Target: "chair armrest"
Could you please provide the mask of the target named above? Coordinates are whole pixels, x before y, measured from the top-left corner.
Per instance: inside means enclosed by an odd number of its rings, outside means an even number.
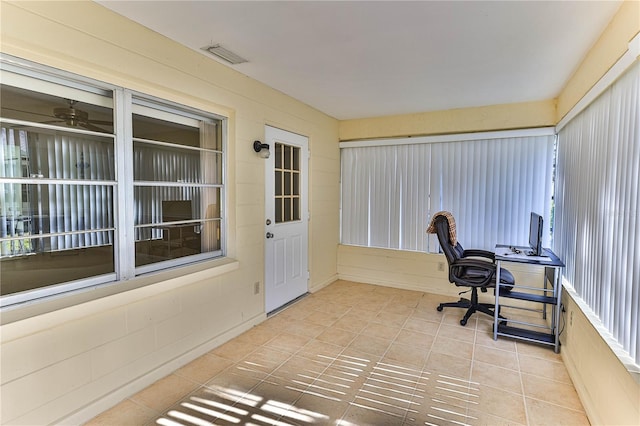
[[[470,257],[481,257],[490,259],[495,262],[495,253],[490,251],[478,249],[467,249],[469,250],[464,250],[463,254],[463,258]]]
[[[480,287],[488,286],[494,278],[496,268],[493,263],[478,259],[458,259],[450,265],[450,272],[458,285],[462,285]],[[475,270],[480,273],[485,272],[486,276],[479,276],[475,277],[468,274],[468,269]]]

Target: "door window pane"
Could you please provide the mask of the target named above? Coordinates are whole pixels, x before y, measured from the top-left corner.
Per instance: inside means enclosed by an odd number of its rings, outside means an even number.
[[[277,143],[275,145],[275,168],[274,172],[275,184],[275,219],[276,223],[281,223],[301,220],[299,205],[300,193],[300,148]]]

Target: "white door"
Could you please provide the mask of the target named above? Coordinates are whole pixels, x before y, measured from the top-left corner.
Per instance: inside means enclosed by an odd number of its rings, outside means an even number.
[[[308,291],[308,143],[308,138],[266,125],[265,142],[269,145],[270,155],[266,161],[265,192],[265,311],[269,313],[302,295]]]

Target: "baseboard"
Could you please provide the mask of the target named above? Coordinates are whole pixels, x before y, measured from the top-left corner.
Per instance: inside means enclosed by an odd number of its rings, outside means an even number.
[[[167,362],[144,375],[110,392],[110,393],[77,411],[69,416],[57,421],[56,424],[67,425],[74,425],[83,424],[111,408],[183,366],[261,323],[266,319],[266,314],[261,313],[224,333],[206,342]]]
[[[448,296],[457,295],[458,291],[456,286],[447,282],[445,289],[443,289],[425,284],[413,284],[402,282],[395,280],[394,281],[353,275],[343,274],[339,274],[338,279],[342,280],[375,285],[390,287],[398,289],[423,292]]]
[[[575,388],[586,415],[592,425],[600,425],[604,424],[599,417],[598,410],[594,409],[597,405],[590,397],[588,391],[585,387],[580,375],[572,359],[566,355],[564,351],[561,351],[561,357],[564,364]]]
[[[335,274],[328,278],[318,283],[314,283],[309,287],[309,291],[310,293],[314,293],[320,290],[338,280],[338,276],[339,275]]]

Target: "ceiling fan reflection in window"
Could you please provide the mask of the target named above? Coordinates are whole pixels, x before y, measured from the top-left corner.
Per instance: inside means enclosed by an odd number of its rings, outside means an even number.
[[[68,106],[60,107],[54,107],[50,114],[44,114],[33,111],[26,111],[22,109],[10,108],[6,104],[2,106],[3,111],[12,111],[20,114],[21,117],[14,117],[25,119],[22,117],[25,113],[27,116],[39,116],[49,118],[55,118],[55,120],[39,121],[44,124],[62,124],[70,127],[81,128],[92,131],[104,133],[110,133],[113,126],[113,121],[96,120],[89,118],[89,113],[75,106],[80,102],[70,99],[66,99]]]
[[[111,121],[95,120],[90,119],[88,112],[74,107],[79,102],[71,99],[65,99],[69,102],[69,107],[57,107],[53,109],[53,116],[59,120],[45,122],[48,123],[57,123],[62,122],[71,127],[81,127],[91,131],[104,132],[107,130],[97,126],[103,125],[111,127],[114,123]]]

